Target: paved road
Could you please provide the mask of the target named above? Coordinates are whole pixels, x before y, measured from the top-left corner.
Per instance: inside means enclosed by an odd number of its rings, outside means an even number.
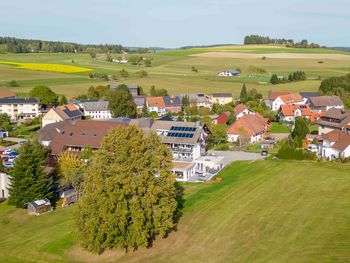
[[[222,162],[225,166],[230,163],[234,161],[245,160],[255,160],[264,158],[267,156],[261,156],[261,154],[259,153],[252,153],[240,151],[209,151],[209,153],[214,153],[214,154],[219,156],[223,156],[224,158]]]
[[[27,141],[26,139],[20,138],[10,137],[6,137],[8,138],[3,138],[3,140],[11,141],[13,142],[17,142],[17,144],[11,146],[5,147],[0,147],[0,150],[4,150],[8,149],[15,150],[19,148],[20,146],[21,148],[21,144],[18,143],[22,141]]]

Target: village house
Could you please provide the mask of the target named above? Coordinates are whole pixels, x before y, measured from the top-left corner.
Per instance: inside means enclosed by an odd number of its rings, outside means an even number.
[[[272,104],[279,96],[284,95],[290,94],[290,92],[276,91],[271,91],[271,93],[270,93],[267,101],[265,101],[265,104],[270,108],[272,108]]]
[[[232,69],[228,69],[230,70],[226,70],[218,73],[218,76],[223,77],[229,77],[238,76],[240,73],[240,71]]]
[[[136,106],[138,112],[142,112],[144,106],[146,101],[146,96],[142,95],[137,95],[139,96],[134,96],[133,99]]]
[[[180,99],[180,97],[176,96],[163,96],[163,100],[165,105],[165,109],[167,113],[178,113],[182,111],[182,103]]]
[[[68,104],[60,106],[51,108],[43,117],[42,120],[42,127],[44,127],[49,124],[57,122],[59,122],[67,120],[72,120],[72,121],[81,119],[83,115],[83,113],[79,110],[77,106],[73,104]]]
[[[165,102],[164,101],[163,97],[159,96],[161,97],[146,97],[146,99],[147,109],[149,113],[154,112],[155,112],[160,116],[166,114]]]
[[[336,108],[331,108],[315,122],[319,127],[318,128],[318,134],[321,135],[325,134],[333,130],[338,130],[348,132],[350,132],[350,111],[346,111],[342,109]]]
[[[236,105],[234,109],[233,110],[234,116],[235,114],[236,119],[239,119],[245,116],[245,115],[254,114],[255,114],[255,112],[251,110],[247,107],[246,106],[245,104],[241,103],[237,105]]]
[[[9,196],[10,181],[9,174],[4,172],[0,172],[0,200],[7,199]]]
[[[294,123],[296,117],[302,117],[309,120],[312,114],[309,105],[297,105],[291,104],[293,105],[281,105],[280,109],[278,113],[279,117],[279,120],[282,122],[290,123]]]
[[[213,124],[226,124],[228,121],[231,114],[230,112],[222,112],[222,113],[217,116],[217,118],[215,115],[215,117],[212,121]]]
[[[54,136],[62,131],[64,126],[68,123],[71,123],[70,119],[65,121],[61,121],[48,124],[47,124],[38,131],[37,136],[38,140],[45,146],[49,146]]]
[[[350,157],[350,133],[345,132],[338,130],[334,130],[324,134],[323,133],[321,140],[322,140],[322,144],[320,145],[319,152],[319,156],[327,160],[341,159]]]
[[[320,94],[319,92],[301,92],[299,93],[302,98],[304,102],[304,104],[306,104],[309,98],[313,97],[317,97],[321,95]]]
[[[51,155],[57,156],[64,151],[70,151],[80,154],[87,146],[94,150],[98,149],[103,139],[108,133],[112,129],[118,126],[128,126],[124,123],[112,121],[79,120],[74,122],[67,122],[59,129],[55,129],[55,127],[51,127],[56,131],[52,137],[50,145]],[[43,134],[41,138],[46,138]],[[45,132],[49,132],[48,130]]]
[[[325,112],[332,108],[344,109],[344,106],[342,100],[337,96],[319,96],[315,97],[309,97],[306,103],[309,104],[312,111],[313,112],[319,112],[317,113]]]
[[[110,119],[112,118],[112,114],[110,110],[109,109],[109,101],[99,100],[97,101],[88,101],[84,102],[81,104],[81,108],[85,117],[89,117],[92,119]]]
[[[224,105],[233,102],[233,100],[232,93],[214,93],[207,96],[211,105],[215,103],[222,105]]]
[[[181,100],[186,96],[188,97],[189,101],[191,107],[206,108],[207,108],[211,109],[212,105],[209,101],[208,97],[204,94],[202,93],[190,93],[186,94],[180,94],[176,96],[179,96]]]
[[[12,121],[24,120],[29,119],[33,119],[39,116],[39,103],[38,99],[32,98],[3,98],[1,99],[0,100],[0,113],[4,113],[8,115]]]
[[[276,112],[280,109],[281,105],[285,105],[300,104],[304,104],[303,98],[297,93],[291,93],[289,94],[281,95],[276,98],[272,103],[271,106],[271,110]]]
[[[36,200],[32,201],[27,204],[27,208],[28,214],[33,215],[39,215],[48,212],[52,211],[52,208],[51,203],[49,199],[45,198],[46,199]]]
[[[268,119],[263,117],[258,113],[253,114],[249,114],[244,116],[237,120],[230,126],[226,132],[228,142],[245,142],[254,143],[259,141],[263,139],[268,133],[270,123]]]

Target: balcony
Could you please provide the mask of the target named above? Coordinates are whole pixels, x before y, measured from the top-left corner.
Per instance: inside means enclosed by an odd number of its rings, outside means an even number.
[[[177,147],[171,147],[171,151],[176,152],[189,152],[189,153],[193,151],[193,148],[189,148]]]

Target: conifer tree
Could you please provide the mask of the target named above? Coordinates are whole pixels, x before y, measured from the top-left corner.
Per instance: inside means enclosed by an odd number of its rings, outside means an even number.
[[[52,189],[52,179],[47,178],[46,172],[44,171],[48,149],[42,145],[37,140],[32,142],[29,142],[23,145],[19,150],[20,155],[16,160],[13,168],[10,172],[11,177],[10,178],[11,183],[9,203],[19,208],[24,208],[26,203],[38,199],[48,198],[52,200],[54,196]]]
[[[244,83],[241,90],[240,95],[240,101],[243,103],[247,102],[248,98],[247,88],[246,87],[245,83]]]
[[[279,80],[277,75],[275,74],[273,74],[270,80],[271,84],[275,84],[274,85],[279,83]]]
[[[67,99],[63,94],[60,98],[59,103],[59,105],[63,105],[67,104]]]
[[[159,137],[153,133],[145,137],[143,131],[134,126],[130,126],[126,128],[118,127],[113,130],[105,137],[100,148],[93,156],[90,164],[85,173],[85,181],[83,194],[74,213],[74,224],[78,239],[83,247],[92,252],[99,253],[106,249],[113,248],[118,248],[126,250],[142,247],[148,247],[156,235],[165,236],[174,225],[173,220],[177,205],[176,198],[175,180],[171,171],[172,157],[168,148],[160,142]]]

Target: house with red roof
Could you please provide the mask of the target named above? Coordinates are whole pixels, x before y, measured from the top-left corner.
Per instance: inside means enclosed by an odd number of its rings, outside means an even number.
[[[165,102],[162,96],[158,96],[160,97],[146,97],[146,101],[147,109],[149,113],[154,112],[161,116],[165,114],[166,114],[166,109]]]
[[[296,104],[301,105],[299,104],[304,104],[304,101],[302,97],[299,93],[291,93],[289,94],[281,95],[276,98],[271,104],[271,110],[276,111],[276,112],[280,109],[281,105],[289,105]]]
[[[311,109],[309,105],[299,105],[291,104],[293,105],[285,104],[285,105],[281,105],[280,109],[278,113],[280,121],[285,122],[290,122],[294,123],[296,117],[302,117],[309,120],[312,114]]]
[[[236,105],[234,109],[233,110],[234,114],[237,120],[238,119],[239,119],[246,115],[251,114],[255,114],[255,112],[249,109],[245,104],[241,103],[237,105]]]
[[[265,137],[268,133],[270,122],[268,118],[263,117],[258,113],[253,114],[248,114],[237,120],[230,126],[226,132],[228,142],[239,142],[246,141],[250,143],[254,143],[259,141]]]

